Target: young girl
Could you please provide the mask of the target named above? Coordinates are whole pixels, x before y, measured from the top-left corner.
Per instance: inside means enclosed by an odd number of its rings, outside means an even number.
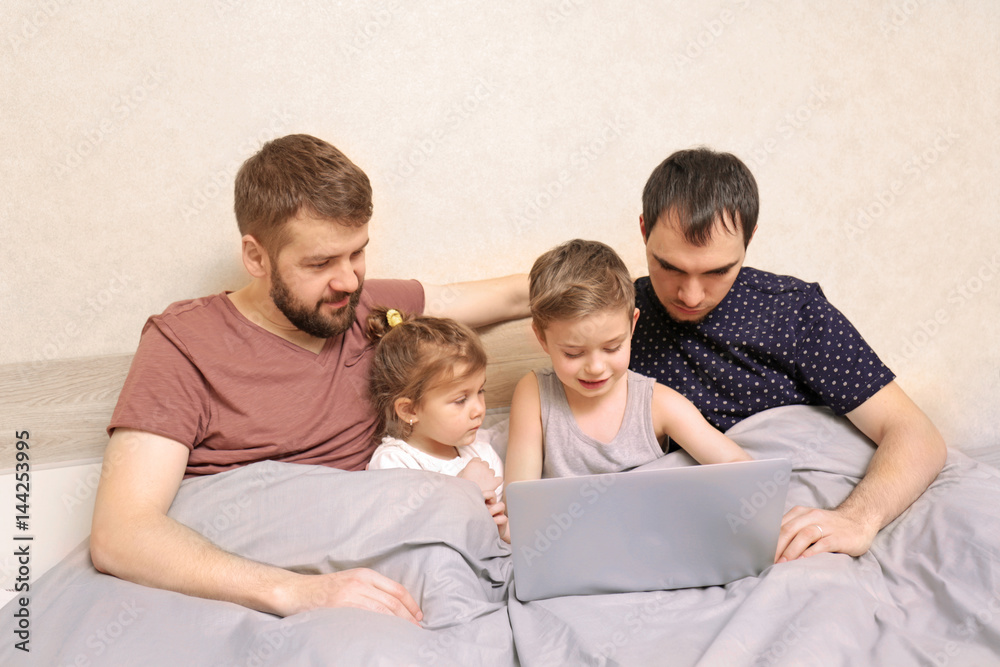
[[[368,465],[368,469],[400,468],[421,469],[469,479],[479,485],[502,538],[508,541],[503,504],[499,502],[503,487],[503,467],[500,458],[488,443],[476,440],[485,413],[484,388],[487,357],[478,336],[466,326],[449,319],[406,315],[394,309],[374,308],[367,319],[368,335],[376,343],[369,381],[369,393],[379,426],[377,432],[382,438]]]
[[[667,437],[672,438],[701,464],[751,460],[742,448],[711,426],[692,403],[674,390],[629,370],[630,340],[639,311],[634,307],[634,287],[625,264],[611,248],[599,242],[574,240],[554,248],[537,259],[530,273],[530,303],[533,331],[552,362],[552,370],[532,372],[518,382],[512,400],[507,458],[507,482],[530,479],[624,471],[645,464],[664,454]]]

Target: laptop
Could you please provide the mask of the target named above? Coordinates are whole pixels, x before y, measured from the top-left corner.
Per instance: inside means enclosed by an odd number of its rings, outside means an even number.
[[[766,460],[643,470],[607,474],[513,482],[505,488],[513,558],[514,594],[521,602],[560,596],[675,589],[726,584],[743,577],[757,575],[773,563],[791,469],[788,459]]]

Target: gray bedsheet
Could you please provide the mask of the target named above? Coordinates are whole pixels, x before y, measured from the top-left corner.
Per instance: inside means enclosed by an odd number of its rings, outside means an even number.
[[[11,632],[0,645],[1,665],[516,665],[677,665],[997,665],[1000,659],[1000,472],[954,451],[939,478],[911,508],[880,533],[870,552],[859,559],[831,553],[771,567],[761,575],[720,587],[614,595],[567,597],[524,604],[507,594],[511,578],[509,548],[497,539],[495,529],[472,484],[432,474],[405,470],[351,473],[307,466],[267,463],[183,484],[170,514],[236,554],[305,572],[325,572],[360,566],[373,568],[403,583],[419,601],[426,616],[423,630],[390,617],[353,609],[319,610],[281,619],[234,605],[145,588],[95,572],[84,544],[31,587],[31,654],[16,650]],[[847,422],[819,408],[789,407],[769,411],[743,422],[729,433],[757,458],[788,457],[794,462],[788,504],[833,506],[846,496],[863,473],[874,448]],[[685,465],[685,457],[671,454],[654,465]],[[16,600],[2,610],[3,627],[10,627]]]
[[[267,462],[211,477],[184,481],[169,514],[202,533],[228,551],[300,572],[326,572],[368,566],[404,584],[422,606],[425,630],[393,617],[354,609],[321,609],[282,619],[230,603],[206,600],[141,586],[98,573],[93,567],[86,542],[31,587],[31,654],[24,655],[5,640],[0,647],[0,664],[146,666],[377,665],[516,665],[506,603],[510,569],[509,547],[500,540],[475,485],[454,478],[407,469],[351,473],[320,467]],[[2,613],[11,620],[13,602]]]
[[[929,490],[895,521],[880,532],[869,553],[857,559],[841,554],[825,554],[769,567],[760,577],[746,578],[721,587],[615,595],[567,597],[522,604],[512,594],[508,607],[522,665],[693,665],[734,667],[757,665],[952,665],[1000,666],[1000,472],[952,450],[946,466]],[[875,447],[845,419],[834,417],[827,409],[793,406],[764,412],[736,426],[728,433],[756,458],[788,457],[794,466],[787,504],[832,507],[844,499],[864,472]],[[679,465],[687,458],[672,454],[653,465]]]

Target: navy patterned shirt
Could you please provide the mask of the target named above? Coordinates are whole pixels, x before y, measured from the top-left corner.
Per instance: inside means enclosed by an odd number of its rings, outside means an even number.
[[[796,404],[825,405],[841,415],[859,406],[895,378],[849,321],[827,301],[819,285],[743,266],[729,293],[705,320],[697,324],[674,322],[660,303],[647,276],[636,280],[636,306],[641,310],[632,343],[630,368],[678,391],[694,403],[710,423],[724,431],[753,414],[774,407]]]

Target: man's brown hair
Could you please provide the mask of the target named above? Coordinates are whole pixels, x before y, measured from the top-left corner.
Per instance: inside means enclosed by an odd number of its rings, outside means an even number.
[[[372,214],[372,189],[367,175],[334,146],[311,135],[297,134],[275,139],[265,144],[258,153],[245,161],[237,174],[235,184],[235,213],[241,235],[253,235],[273,258],[289,240],[285,224],[304,209],[308,213],[356,228],[368,222]]]

